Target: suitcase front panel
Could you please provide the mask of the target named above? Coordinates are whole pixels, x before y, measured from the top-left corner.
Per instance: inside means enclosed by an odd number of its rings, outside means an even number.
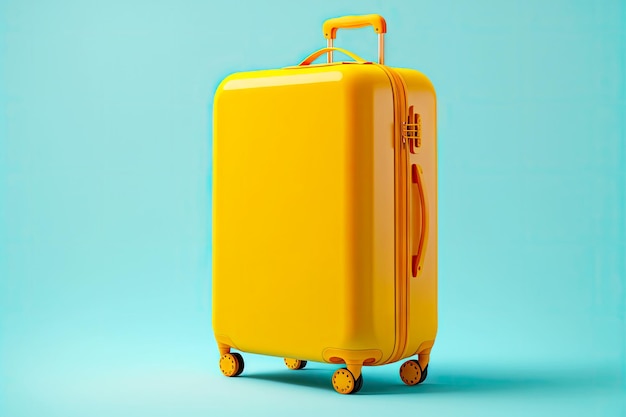
[[[214,107],[213,230],[213,316],[216,338],[240,350],[271,355],[325,361],[324,352],[334,349],[378,350],[382,359],[389,357],[395,344],[394,240],[393,107],[389,81],[380,69],[370,65],[339,65],[239,74],[229,77],[219,86]]]

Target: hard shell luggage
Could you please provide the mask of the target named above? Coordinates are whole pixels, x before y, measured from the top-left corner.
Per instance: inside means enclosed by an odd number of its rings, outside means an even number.
[[[232,74],[222,81],[215,94],[213,120],[213,329],[221,356],[218,364],[224,376],[238,376],[243,370],[243,358],[237,351],[284,357],[288,369],[297,370],[314,361],[344,365],[332,375],[332,387],[342,395],[357,392],[363,384],[362,366],[381,365],[411,358],[400,366],[400,378],[408,385],[420,384],[426,377],[430,355],[437,331],[437,199],[436,100],[434,88],[426,76],[415,70],[384,66],[385,20],[376,14],[329,19],[322,27],[329,46],[314,53],[298,65],[285,68]],[[372,26],[379,37],[379,63],[368,62],[344,50],[354,61],[333,63],[333,43],[338,29]],[[312,61],[326,54],[327,62],[313,65]]]

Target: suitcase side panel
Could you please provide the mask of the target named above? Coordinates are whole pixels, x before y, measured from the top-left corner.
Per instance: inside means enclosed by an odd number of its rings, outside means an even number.
[[[213,322],[216,338],[240,350],[271,355],[323,361],[326,349],[377,349],[384,357],[392,350],[395,338],[394,317],[394,260],[392,102],[388,79],[373,66],[339,65],[300,69],[288,69],[236,75],[224,81],[217,92],[214,108],[213,237]],[[294,76],[284,85],[274,77]],[[235,80],[239,88],[229,89],[228,82]]]
[[[407,86],[407,104],[414,107],[414,111],[420,115],[421,121],[421,146],[417,148],[416,153],[409,153],[409,163],[418,165],[422,169],[421,178],[424,188],[428,213],[428,227],[422,271],[417,277],[409,276],[409,302],[408,339],[403,358],[423,352],[429,352],[434,342],[437,331],[437,281],[438,277],[437,182],[437,141],[436,118],[436,94],[431,82],[420,72],[408,69],[396,69],[404,79]],[[414,213],[409,221],[416,222],[415,214],[421,209],[415,205],[421,204],[418,199],[412,197],[410,213]]]

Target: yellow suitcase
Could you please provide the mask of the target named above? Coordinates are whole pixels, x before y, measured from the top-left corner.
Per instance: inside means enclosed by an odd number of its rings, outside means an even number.
[[[243,357],[233,350],[283,357],[288,369],[302,369],[308,360],[345,365],[332,375],[332,385],[339,394],[356,393],[362,386],[361,366],[382,365],[413,357],[400,366],[401,380],[412,386],[426,379],[428,362],[437,331],[437,199],[436,100],[434,88],[426,76],[415,70],[383,66],[385,20],[377,14],[330,19],[322,26],[328,45],[294,67],[232,74],[222,81],[215,94],[213,122],[213,329],[220,353],[219,367],[225,376],[238,376],[243,370]],[[332,62],[333,43],[338,29],[372,25],[379,38],[379,63],[367,62],[347,51],[353,62]],[[313,60],[327,54],[327,63],[312,65]]]

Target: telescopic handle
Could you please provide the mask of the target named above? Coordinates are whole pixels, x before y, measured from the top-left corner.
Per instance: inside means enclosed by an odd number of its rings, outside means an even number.
[[[334,40],[336,36],[337,29],[348,29],[359,28],[368,26],[372,26],[378,35],[378,60],[380,65],[384,64],[384,35],[387,31],[385,19],[381,16],[376,14],[370,14],[366,15],[344,16],[326,20],[323,25],[323,32],[324,36],[327,40],[327,47],[332,49]],[[329,63],[333,62],[333,52],[331,49],[327,54]]]
[[[377,14],[369,14],[367,15],[357,15],[332,18],[325,21],[323,25],[323,31],[325,39],[335,39],[337,30],[340,29],[348,29],[359,28],[369,26],[373,26],[374,30],[377,34],[382,34],[386,33],[386,22],[384,18]]]

